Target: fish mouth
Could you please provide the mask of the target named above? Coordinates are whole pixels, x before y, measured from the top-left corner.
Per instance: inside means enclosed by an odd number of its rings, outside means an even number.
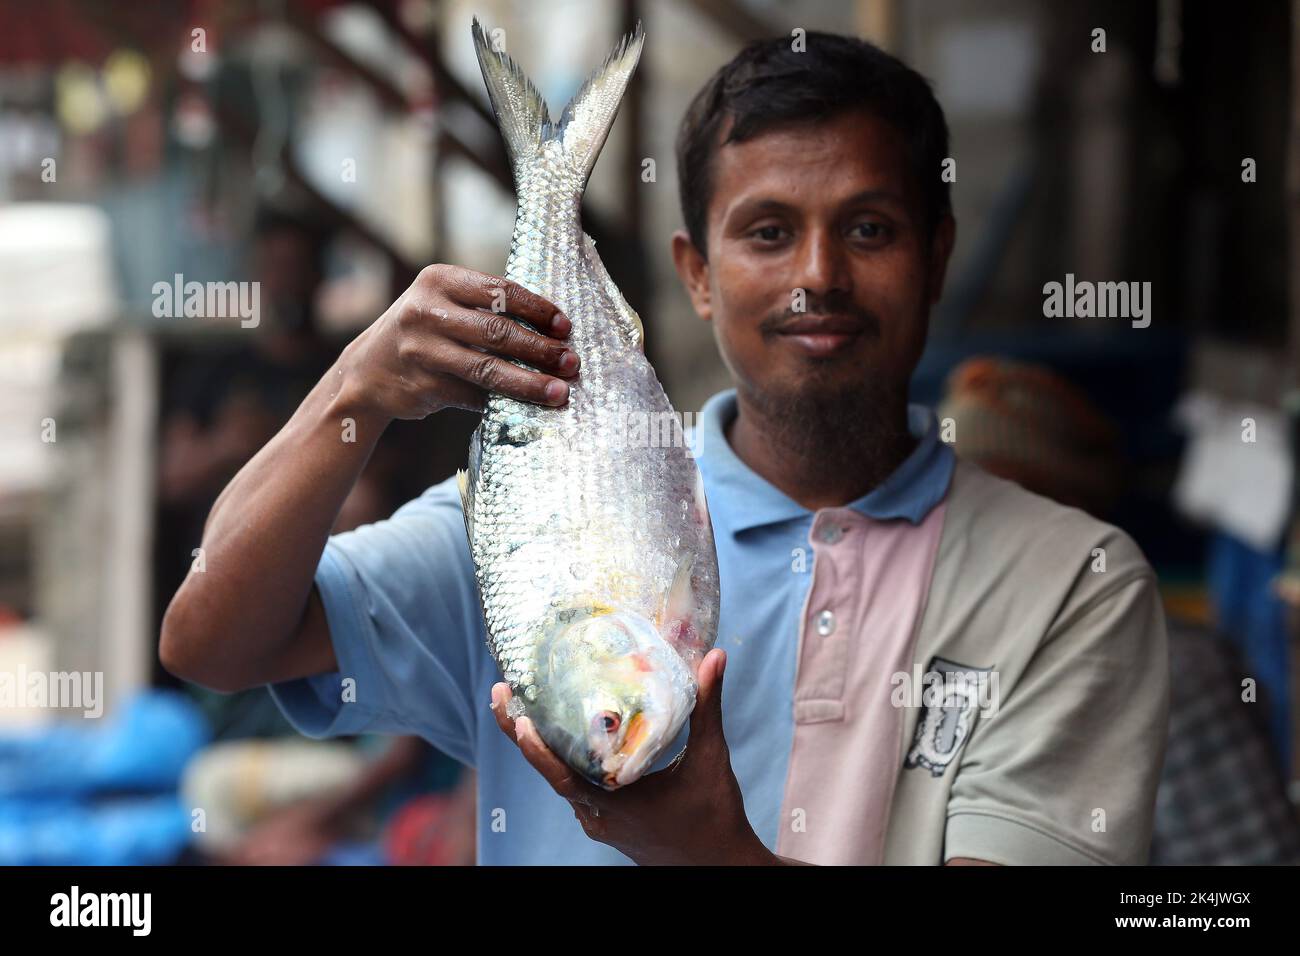
[[[621,746],[608,758],[602,783],[608,789],[614,789],[632,782],[639,778],[649,762],[651,748],[646,746],[651,730],[651,723],[642,712],[638,712],[629,719],[626,733]]]

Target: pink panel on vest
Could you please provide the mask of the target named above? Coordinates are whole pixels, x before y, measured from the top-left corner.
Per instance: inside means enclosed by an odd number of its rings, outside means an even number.
[[[809,538],[814,551],[813,576],[800,634],[794,700],[795,729],[777,846],[777,854],[817,864],[878,864],[882,860],[887,819],[903,754],[903,710],[891,706],[892,674],[911,671],[914,640],[928,591],[947,503],[939,503],[918,526],[902,519],[877,521],[847,507],[817,511]]]

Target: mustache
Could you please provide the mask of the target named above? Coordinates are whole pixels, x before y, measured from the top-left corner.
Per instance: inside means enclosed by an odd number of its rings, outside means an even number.
[[[796,311],[792,306],[769,314],[759,323],[759,331],[765,335],[779,334],[785,327],[798,320],[831,316],[849,317],[860,324],[865,334],[878,336],[880,332],[880,322],[875,314],[853,302],[848,296],[833,293],[825,296],[807,296],[804,309]]]

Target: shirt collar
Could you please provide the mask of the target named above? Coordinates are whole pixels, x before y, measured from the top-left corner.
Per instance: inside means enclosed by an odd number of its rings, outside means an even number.
[[[698,465],[707,483],[708,505],[715,527],[727,529],[732,535],[754,527],[813,516],[810,512],[755,472],[737,457],[726,439],[726,428],[737,415],[736,389],[729,389],[712,396],[702,408],[698,420]],[[878,521],[901,518],[918,525],[947,493],[955,461],[952,449],[938,438],[938,423],[932,411],[921,404],[908,405],[908,427],[919,443],[887,479],[871,491],[846,506]]]

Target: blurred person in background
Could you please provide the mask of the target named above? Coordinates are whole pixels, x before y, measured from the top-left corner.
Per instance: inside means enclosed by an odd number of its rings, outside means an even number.
[[[245,341],[193,356],[179,368],[165,405],[160,454],[159,497],[166,507],[196,511],[202,519],[221,488],[287,419],[331,363],[337,352],[322,336],[315,320],[315,299],[324,277],[323,260],[329,235],[305,219],[264,208],[256,217],[250,269],[260,287],[261,319],[257,327],[246,331]]]
[[[1300,864],[1300,827],[1268,741],[1262,708],[1241,698],[1242,665],[1232,647],[1214,628],[1167,611],[1171,680],[1169,740],[1158,791],[1150,863],[1159,865]],[[1121,489],[1123,461],[1118,430],[1082,391],[1051,370],[1033,364],[990,358],[971,358],[952,371],[938,417],[954,421],[956,455],[1038,494],[1106,519]]]
[[[188,572],[208,513],[223,486],[286,421],[338,353],[322,336],[315,320],[315,301],[324,278],[324,257],[331,234],[308,218],[264,206],[255,216],[250,257],[250,273],[260,285],[261,320],[257,326],[200,346],[202,351],[186,353],[176,362],[166,389],[159,447],[158,496],[155,553],[155,591],[161,604],[155,609],[160,621],[168,599]],[[225,699],[197,688],[190,688],[208,712],[218,738],[291,734],[293,730],[264,692],[255,691]],[[374,472],[359,483],[348,509],[339,518],[346,523],[354,504],[376,499]],[[160,683],[174,682],[162,671],[155,675]]]

